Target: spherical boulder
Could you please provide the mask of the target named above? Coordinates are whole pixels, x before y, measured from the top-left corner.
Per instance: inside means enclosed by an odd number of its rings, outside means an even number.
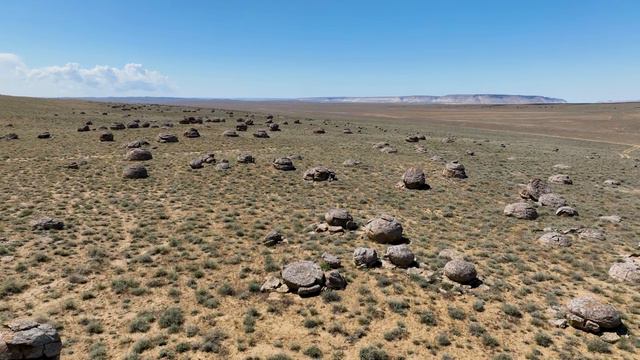
[[[291,159],[287,157],[280,157],[282,158],[278,158],[274,159],[272,165],[273,165],[275,169],[285,171],[291,171],[295,170],[295,168]]]
[[[385,258],[394,265],[401,268],[406,268],[412,266],[415,262],[415,255],[406,244],[402,244],[398,245],[391,246],[386,249]]]
[[[610,304],[604,303],[591,296],[581,296],[573,299],[569,302],[566,308],[567,312],[566,316],[569,324],[575,328],[590,332],[598,333],[604,330],[615,329],[621,325],[621,317],[619,311]]]
[[[123,173],[123,177],[127,179],[141,179],[146,178],[149,176],[146,168],[142,165],[132,165],[125,168],[124,167]]]
[[[467,178],[466,172],[465,171],[465,167],[457,161],[453,161],[446,164],[442,174],[446,177],[452,178],[463,179]]]
[[[407,189],[413,189],[417,190],[428,189],[429,185],[426,182],[426,177],[423,170],[419,168],[412,167],[407,169],[402,176],[402,185]]]
[[[143,161],[152,160],[152,154],[149,150],[137,148],[132,148],[134,149],[130,150],[126,156],[127,161]]]
[[[453,259],[446,264],[444,268],[444,273],[447,278],[455,282],[462,284],[468,284],[474,281],[477,277],[477,273],[474,265],[471,263],[461,259]]]
[[[401,224],[394,217],[384,214],[376,218],[369,220],[364,227],[364,233],[369,239],[379,243],[394,243],[402,240],[403,228]]]
[[[503,212],[505,216],[514,217],[518,219],[531,220],[535,219],[539,216],[535,208],[527,203],[523,202],[517,202],[519,203],[514,203],[506,205]]]

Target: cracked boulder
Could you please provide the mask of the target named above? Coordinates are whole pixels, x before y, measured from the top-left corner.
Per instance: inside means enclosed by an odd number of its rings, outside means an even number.
[[[309,261],[298,261],[286,265],[282,271],[281,275],[284,282],[289,288],[292,291],[297,293],[302,296],[309,296],[318,294],[324,284],[325,276],[320,266],[313,262]]]
[[[622,259],[622,261],[614,263],[610,268],[608,272],[609,276],[617,280],[634,284],[640,284],[640,255],[636,254],[632,254]]]
[[[525,202],[517,202],[519,203],[514,203],[506,205],[504,209],[503,214],[510,217],[514,217],[518,219],[533,220],[537,218],[538,216],[536,209],[532,206]]]
[[[48,360],[59,359],[62,347],[62,343],[59,335],[57,331],[52,325],[40,323],[32,320],[17,320],[6,324],[7,329],[0,330],[0,359],[7,360],[29,359]]]
[[[402,240],[403,232],[403,228],[400,222],[398,222],[394,217],[384,214],[376,218],[369,220],[364,227],[364,232],[367,238],[379,243],[394,243]]]
[[[591,296],[583,296],[572,299],[567,305],[566,309],[567,311],[566,316],[568,323],[573,327],[585,331],[595,333],[599,333],[605,330],[615,329],[621,325],[621,317],[619,311],[610,304],[604,303]]]

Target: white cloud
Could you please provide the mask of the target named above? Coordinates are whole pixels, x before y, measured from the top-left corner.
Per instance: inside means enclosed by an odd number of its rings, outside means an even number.
[[[91,68],[83,68],[79,63],[70,63],[60,66],[49,66],[38,68],[29,68],[17,55],[9,53],[0,53],[0,79],[5,80],[0,83],[0,92],[19,95],[52,96],[93,96],[162,94],[171,93],[172,91],[168,77],[157,71],[146,69],[141,64],[129,63],[120,68],[103,65],[97,65]]]

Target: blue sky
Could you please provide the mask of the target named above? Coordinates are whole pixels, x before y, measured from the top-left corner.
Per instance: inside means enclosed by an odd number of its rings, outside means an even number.
[[[296,97],[319,96],[436,95],[462,93],[494,93],[531,94],[565,98],[570,101],[640,100],[640,1],[232,1],[74,1],[53,1],[3,0],[0,4],[0,93],[41,96],[122,96],[135,95],[213,97]]]

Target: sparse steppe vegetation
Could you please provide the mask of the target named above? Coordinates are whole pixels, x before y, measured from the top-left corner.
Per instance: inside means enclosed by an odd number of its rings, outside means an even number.
[[[265,128],[266,113],[164,105],[122,105],[76,101],[0,97],[0,136],[16,132],[18,140],[0,140],[0,266],[0,322],[27,317],[49,322],[58,328],[63,341],[62,358],[119,359],[305,359],[365,359],[484,358],[507,359],[637,358],[640,354],[638,285],[614,281],[607,272],[624,255],[638,250],[640,187],[638,168],[640,153],[625,145],[481,130],[377,118],[352,120],[273,114],[281,129],[266,139],[252,137],[254,130]],[[410,247],[432,276],[384,267],[359,270],[350,259],[355,247],[372,247],[382,256],[387,246],[367,240],[359,230],[333,234],[309,232],[308,227],[322,220],[327,209],[345,207],[359,224],[384,212],[400,220]],[[320,262],[324,251],[339,256],[348,287],[313,297],[259,292],[260,286],[268,276],[279,276],[284,265],[301,260]],[[593,294],[618,308],[629,334],[616,344],[608,344],[596,336],[573,328],[554,328],[550,309],[583,294]],[[528,221],[502,216],[504,205],[519,201],[520,186],[536,176],[545,179],[557,173],[570,174],[573,185],[549,185],[580,213],[577,217],[557,217],[552,208],[537,205],[538,219]],[[437,255],[445,248],[455,249],[474,265],[484,286],[462,291],[441,277],[446,260]],[[544,228],[590,227],[604,231],[607,240],[590,240],[574,236],[571,247],[548,248],[536,241]],[[123,144],[145,138],[154,159],[144,162],[150,177],[134,180],[121,178],[127,151]],[[76,132],[88,120],[92,129],[135,120],[160,125],[170,121],[175,127],[113,130],[114,142],[99,142],[100,131]],[[423,168],[430,189],[411,191],[395,186],[409,167]],[[211,166],[191,170],[190,161],[209,152],[230,162],[230,169],[222,172]],[[443,177],[444,162],[430,160],[435,155],[464,164],[468,178],[462,180]],[[337,182],[304,182],[304,170],[323,165],[335,172]],[[31,222],[46,216],[64,221],[64,230],[32,230]],[[251,119],[256,123],[238,137],[224,137],[222,132],[234,128],[238,118]],[[296,171],[278,171],[272,167],[272,159],[292,155]],[[276,228],[287,241],[265,247],[261,239]],[[426,134],[425,153],[417,153],[407,135]],[[184,116],[226,121],[179,125]],[[398,150],[390,154],[371,149],[373,144],[385,141]],[[239,164],[235,158],[242,153],[253,154],[256,164]],[[178,135],[179,143],[158,143],[160,133]],[[601,221],[597,217],[615,214],[622,217],[620,224]],[[189,139],[182,134],[194,126],[201,136]],[[620,186],[603,186],[605,179],[623,180]],[[347,158],[363,162],[357,166],[342,166]],[[83,162],[78,169],[65,168],[72,161]],[[44,131],[52,134],[50,140],[36,137]],[[558,164],[570,165],[568,169],[553,168]],[[634,117],[640,110],[627,107]]]

